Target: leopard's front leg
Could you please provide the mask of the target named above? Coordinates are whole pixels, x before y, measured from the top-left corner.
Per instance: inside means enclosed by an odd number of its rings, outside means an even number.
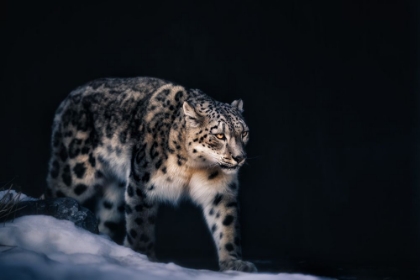
[[[204,215],[208,226],[211,232],[218,251],[218,254],[220,270],[231,270],[253,272],[257,271],[255,265],[250,262],[241,260],[242,255],[241,248],[241,244],[238,217],[238,202],[235,194],[229,193],[217,193],[210,202],[203,206]]]

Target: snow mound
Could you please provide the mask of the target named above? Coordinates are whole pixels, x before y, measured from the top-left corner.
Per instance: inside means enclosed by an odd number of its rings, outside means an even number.
[[[183,268],[172,263],[166,264],[149,262],[147,257],[128,248],[118,245],[104,236],[96,235],[77,227],[69,221],[59,220],[52,217],[39,215],[40,216],[25,216],[0,225],[0,276],[1,280],[18,279],[79,279],[97,279],[106,280],[123,279],[127,280],[134,279],[146,279],[150,280],[161,279],[181,280],[196,279],[202,280],[215,279],[262,280],[312,280],[323,279],[318,277],[298,274],[254,274],[238,272],[216,272],[205,270],[198,270]]]
[[[34,201],[38,200],[38,199],[27,196],[25,194],[16,192],[15,190],[9,189],[10,190],[6,190],[0,191],[0,199],[2,202],[3,203],[9,203],[15,201],[15,202],[20,201]]]

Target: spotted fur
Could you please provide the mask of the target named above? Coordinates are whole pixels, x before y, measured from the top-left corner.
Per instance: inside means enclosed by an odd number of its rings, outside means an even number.
[[[243,148],[248,140],[248,128],[241,114],[243,106],[241,99],[228,104],[215,101],[199,90],[194,89],[188,90],[181,86],[155,78],[130,78],[126,79],[102,79],[91,82],[73,91],[60,105],[54,118],[52,138],[52,155],[49,166],[48,186],[45,197],[71,196],[95,212],[100,222],[99,229],[118,242],[146,254],[151,260],[155,259],[154,246],[154,235],[157,210],[159,202],[166,201],[176,203],[183,197],[188,197],[201,207],[218,251],[219,263],[222,270],[256,271],[252,263],[242,261],[238,223],[238,207],[237,198],[238,186],[237,171],[247,158]]]

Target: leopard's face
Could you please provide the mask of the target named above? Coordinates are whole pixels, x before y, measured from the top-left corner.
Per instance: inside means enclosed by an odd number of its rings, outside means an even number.
[[[193,106],[186,102],[183,107],[187,125],[186,146],[190,159],[193,159],[195,167],[212,167],[219,166],[224,173],[231,174],[237,172],[239,168],[243,165],[246,159],[246,155],[244,148],[249,138],[249,130],[241,114],[242,108],[242,101],[235,101],[231,104],[219,103],[207,103]]]

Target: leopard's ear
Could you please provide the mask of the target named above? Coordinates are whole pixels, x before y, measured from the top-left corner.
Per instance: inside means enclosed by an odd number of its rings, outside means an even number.
[[[243,103],[242,99],[237,99],[239,100],[234,100],[231,104],[231,106],[235,108],[241,112],[245,111],[243,109]]]
[[[186,100],[183,104],[183,111],[186,118],[186,121],[191,125],[189,126],[195,127],[199,126],[202,122],[203,117],[197,113],[197,112],[193,106],[189,103]]]

